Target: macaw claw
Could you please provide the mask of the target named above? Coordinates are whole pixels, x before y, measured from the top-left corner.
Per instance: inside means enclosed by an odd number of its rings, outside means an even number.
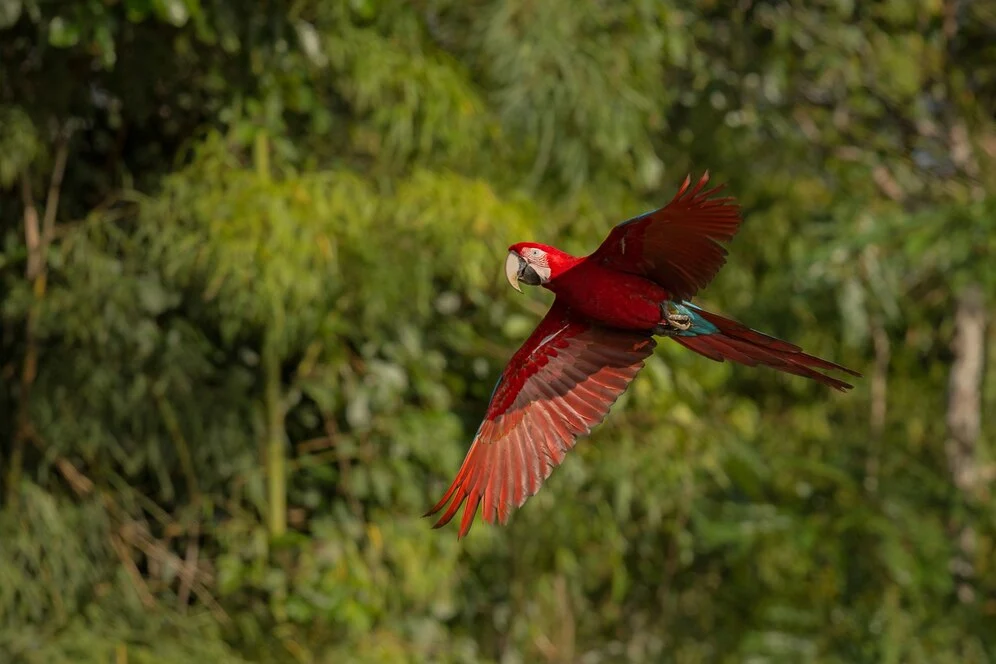
[[[692,327],[692,321],[690,316],[679,311],[675,308],[671,302],[666,302],[661,304],[661,311],[663,319],[662,323],[655,328],[655,333],[666,335],[670,333],[686,331]]]
[[[675,314],[667,317],[668,323],[673,327],[681,331],[685,331],[691,328],[692,325],[690,316],[683,314]]]

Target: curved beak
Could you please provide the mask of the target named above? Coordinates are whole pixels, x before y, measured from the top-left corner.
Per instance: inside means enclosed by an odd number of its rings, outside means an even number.
[[[521,270],[525,262],[519,255],[514,252],[509,252],[505,264],[505,276],[512,287],[516,290],[521,293],[521,289],[518,283],[518,278]]]

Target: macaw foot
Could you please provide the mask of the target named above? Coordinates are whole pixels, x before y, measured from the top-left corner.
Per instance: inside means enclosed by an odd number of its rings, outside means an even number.
[[[691,328],[692,324],[691,316],[681,313],[669,301],[661,304],[662,322],[653,328],[655,334],[664,336],[678,332],[686,331]]]
[[[692,325],[690,315],[675,313],[673,314],[669,314],[666,318],[668,324],[680,331],[685,331],[691,328]]]

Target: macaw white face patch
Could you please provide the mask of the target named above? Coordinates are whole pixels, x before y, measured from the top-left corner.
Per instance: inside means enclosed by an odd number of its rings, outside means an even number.
[[[535,248],[529,248],[523,253],[523,257],[532,268],[540,279],[543,284],[550,280],[551,272],[547,253],[541,249]]]

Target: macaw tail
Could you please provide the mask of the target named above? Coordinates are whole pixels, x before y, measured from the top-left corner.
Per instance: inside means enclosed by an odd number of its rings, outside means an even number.
[[[800,347],[751,329],[740,323],[686,303],[673,303],[672,307],[679,312],[690,316],[692,325],[688,330],[672,333],[671,338],[686,347],[715,361],[731,360],[748,366],[766,366],[788,373],[809,378],[841,391],[852,389],[852,385],[822,373],[817,370],[835,370],[845,372],[856,377],[862,377],[859,373],[835,363],[804,353]]]

